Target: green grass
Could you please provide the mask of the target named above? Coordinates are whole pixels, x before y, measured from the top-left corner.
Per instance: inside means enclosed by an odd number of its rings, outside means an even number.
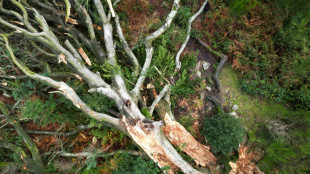
[[[231,68],[227,67],[222,70],[220,77],[221,83],[223,89],[222,96],[225,100],[225,104],[228,105],[229,101],[239,106],[239,108],[236,112],[241,119],[243,123],[247,128],[251,128],[256,123],[263,120],[269,119],[273,119],[285,116],[294,112],[288,108],[289,107],[282,104],[276,103],[275,101],[265,100],[261,98],[257,97],[252,97],[241,91],[241,90],[238,86],[238,74]],[[228,95],[230,93],[230,99],[229,99]],[[228,92],[227,94],[226,89]]]

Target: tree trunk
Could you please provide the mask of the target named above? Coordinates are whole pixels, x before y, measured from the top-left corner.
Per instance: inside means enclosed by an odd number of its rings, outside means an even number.
[[[177,122],[172,114],[170,104],[166,99],[162,99],[156,106],[155,110],[159,116],[164,122],[165,126],[161,127],[164,133],[171,143],[179,148],[193,159],[194,159],[197,165],[206,166],[213,172],[216,168],[216,164],[217,158],[210,152],[210,148],[198,142],[181,124]],[[157,93],[154,87],[148,90],[148,94],[153,101],[157,97]]]
[[[163,124],[162,121],[157,121],[150,123],[146,123],[139,119],[126,118],[124,116],[121,123],[126,129],[131,137],[147,154],[151,159],[158,163],[159,167],[169,166],[171,168],[166,172],[173,173],[179,169],[181,169],[184,173],[189,174],[199,174],[200,172],[196,170],[187,163],[179,154],[174,148],[165,136],[161,129]]]

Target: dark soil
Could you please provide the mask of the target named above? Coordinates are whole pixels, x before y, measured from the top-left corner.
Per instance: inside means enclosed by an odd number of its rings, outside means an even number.
[[[220,104],[222,103],[222,99],[220,93],[216,88],[212,77],[214,75],[216,68],[214,68],[214,64],[218,63],[220,60],[207,51],[199,42],[194,39],[190,39],[183,53],[189,52],[193,52],[199,51],[197,64],[196,68],[201,72],[201,78],[205,80],[206,86],[211,87],[212,91],[210,92],[205,89],[198,91],[187,99],[183,98],[179,98],[177,101],[177,106],[174,110],[175,115],[177,119],[181,119],[181,117],[189,115],[196,120],[196,127],[194,120],[193,127],[196,131],[197,138],[201,140],[200,137],[199,131],[202,125],[205,118],[210,117],[217,112],[215,104],[208,99],[210,98],[216,102]],[[203,69],[202,64],[203,61],[210,63],[210,67],[206,70]],[[198,106],[199,100],[203,100],[203,106]],[[199,78],[195,73],[194,77]],[[197,71],[192,71],[195,72]],[[198,121],[198,126],[197,124]]]

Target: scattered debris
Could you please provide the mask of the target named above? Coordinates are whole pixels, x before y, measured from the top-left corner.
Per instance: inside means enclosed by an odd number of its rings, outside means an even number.
[[[236,112],[234,111],[228,114],[232,116],[233,116],[237,118],[238,118],[238,116]]]
[[[61,64],[59,63],[64,62],[66,65],[67,63],[66,58],[64,54],[61,53],[58,58],[58,63]]]
[[[253,152],[247,153],[247,151],[249,147],[243,145],[239,147],[238,153],[239,151],[239,159],[235,162],[237,163],[232,162],[228,162],[232,169],[229,173],[230,174],[239,174],[243,173],[250,174],[263,174],[263,172],[261,172],[253,162],[254,156],[256,156],[257,155]]]
[[[79,50],[78,51],[88,65],[91,66],[91,62],[87,55],[84,51],[82,47],[81,47],[77,49]]]
[[[211,92],[212,90],[213,89],[209,86],[206,87],[206,88],[208,92]]]
[[[210,66],[210,63],[205,61],[203,61],[202,64],[204,70],[208,70]]]
[[[234,110],[234,111],[239,109],[238,105],[233,105],[232,110]]]

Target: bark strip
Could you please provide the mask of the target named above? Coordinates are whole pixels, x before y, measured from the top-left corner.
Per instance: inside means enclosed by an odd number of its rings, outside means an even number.
[[[176,121],[174,119],[172,115],[171,114],[171,109],[169,106],[168,102],[166,100],[162,100],[156,105],[155,110],[159,116],[164,122],[166,124],[162,128],[163,131],[166,136],[173,145],[180,147],[180,149],[191,157],[198,164],[205,167],[206,165],[211,171],[215,170],[216,166],[216,162],[217,160],[215,156],[210,152],[210,148],[200,143],[180,124]],[[154,88],[150,89],[149,90],[149,94],[150,98],[154,100],[156,98],[157,94]]]

